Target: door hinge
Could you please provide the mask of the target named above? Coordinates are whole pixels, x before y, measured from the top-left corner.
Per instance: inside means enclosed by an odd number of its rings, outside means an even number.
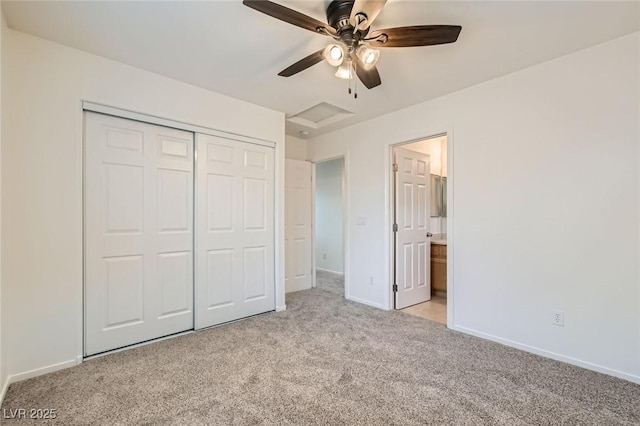
[[[393,170],[394,172],[398,172],[398,164],[395,164],[394,162],[393,166]]]
[[[398,232],[398,225],[399,224],[395,223],[393,225],[393,232]]]
[[[398,290],[398,286],[399,285],[395,284],[392,286],[393,292],[397,292]]]

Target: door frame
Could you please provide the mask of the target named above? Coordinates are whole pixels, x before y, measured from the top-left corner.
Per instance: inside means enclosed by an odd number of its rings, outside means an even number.
[[[282,143],[223,131],[162,117],[152,115],[91,101],[84,99],[80,99],[78,112],[80,131],[81,196],[82,202],[80,207],[82,220],[80,227],[80,231],[82,251],[80,259],[80,267],[82,279],[81,300],[76,315],[77,326],[76,355],[76,365],[82,364],[83,360],[155,342],[194,331],[189,330],[176,334],[128,346],[88,357],[84,356],[85,340],[85,286],[86,282],[85,269],[85,199],[84,195],[86,178],[85,169],[85,111],[100,113],[126,119],[178,129],[194,133],[194,162],[198,155],[195,140],[195,134],[199,133],[274,148],[274,242],[275,312],[281,312],[286,310],[284,276],[285,272],[284,241],[285,236],[284,217],[285,210],[284,191],[284,183],[285,151],[284,139]],[[197,296],[194,277],[194,301]],[[195,319],[195,303],[194,305],[194,321]],[[196,229],[194,222],[194,237]],[[194,206],[196,201],[194,192]]]
[[[385,243],[389,263],[388,272],[389,277],[387,309],[394,310],[394,304],[395,296],[392,288],[395,279],[394,272],[394,255],[395,251],[393,229],[394,196],[393,165],[393,148],[441,136],[447,136],[447,257],[447,328],[454,329],[454,211],[454,137],[453,126],[439,126],[423,137],[388,144],[385,148],[385,185],[387,189],[386,212],[385,224],[387,229]]]
[[[349,249],[348,224],[347,220],[348,216],[348,198],[347,194],[348,170],[348,151],[344,154],[317,158],[312,163],[312,288],[317,287],[316,260],[316,225],[317,221],[316,216],[316,165],[323,162],[342,159],[343,163],[341,184],[342,188],[341,201],[342,212],[341,216],[342,224],[343,267],[344,287],[345,298],[349,298],[350,292],[349,281]]]

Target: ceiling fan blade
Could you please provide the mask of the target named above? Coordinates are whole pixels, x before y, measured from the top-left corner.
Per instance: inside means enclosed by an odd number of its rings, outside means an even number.
[[[420,26],[411,26],[377,30],[373,31],[368,35],[368,39],[380,38],[370,41],[371,46],[386,47],[402,47],[425,46],[452,43],[456,41],[462,28],[461,26],[453,25],[424,25]],[[386,39],[383,35],[387,35]]]
[[[320,62],[324,59],[324,49],[322,49],[304,58],[285,69],[278,74],[280,76],[289,77],[310,67]]]
[[[355,26],[356,22],[356,14],[363,14],[367,16],[367,22],[366,22],[360,26],[360,29],[364,30],[368,28],[376,18],[382,10],[388,0],[355,0],[351,13],[350,20],[351,24]]]
[[[317,33],[323,34],[322,32],[318,32],[318,28],[324,28],[328,34],[336,35],[336,30],[330,26],[322,22],[296,11],[267,0],[243,0],[243,4],[253,9],[275,18],[291,24],[308,30]]]
[[[364,65],[356,55],[352,52],[351,57],[352,61],[354,61],[356,74],[361,81],[367,89],[371,89],[380,85],[381,85],[381,81],[379,73],[376,67],[374,66],[368,69],[366,69]]]

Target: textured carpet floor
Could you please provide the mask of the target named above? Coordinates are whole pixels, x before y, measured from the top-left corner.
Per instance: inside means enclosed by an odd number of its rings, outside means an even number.
[[[640,386],[451,331],[437,323],[398,312],[386,312],[344,300],[341,295],[318,288],[287,295],[287,312],[273,313],[94,359],[72,368],[11,385],[2,408],[55,408],[58,415],[56,423],[65,425],[84,424],[280,424],[344,424],[381,425],[404,424],[522,425],[581,424],[606,425],[640,423]],[[14,424],[6,418],[2,424]]]
[[[332,292],[341,296],[344,296],[344,279],[343,275],[341,275],[325,271],[320,270],[316,270],[316,284],[317,288],[323,290]]]

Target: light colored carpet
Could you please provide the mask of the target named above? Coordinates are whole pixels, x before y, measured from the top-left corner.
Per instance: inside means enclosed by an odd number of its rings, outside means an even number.
[[[640,423],[640,386],[448,330],[440,324],[398,312],[386,312],[347,301],[341,295],[319,289],[296,292],[287,296],[288,311],[265,315],[91,360],[77,367],[11,385],[2,408],[55,408],[58,413],[57,424],[183,424],[187,425],[264,424],[343,424],[382,425],[405,424],[520,425],[583,424],[604,425]]]
[[[344,296],[344,276],[342,275],[320,270],[316,270],[316,284],[317,288],[323,290],[332,292],[339,295]]]

